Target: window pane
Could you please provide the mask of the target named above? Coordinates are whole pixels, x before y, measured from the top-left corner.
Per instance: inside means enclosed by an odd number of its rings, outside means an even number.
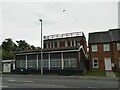
[[[97,58],[93,58],[93,68],[99,68],[98,59]]]
[[[108,44],[104,44],[104,51],[110,51],[110,45]]]
[[[64,59],[64,67],[70,67],[70,59]]]
[[[80,41],[78,39],[77,44],[77,46],[80,46]]]
[[[59,47],[59,42],[57,42],[57,47]]]
[[[52,48],[52,43],[50,43],[50,48]]]
[[[43,62],[43,67],[48,67],[48,59],[44,59]]]
[[[76,46],[76,41],[74,39],[74,46]]]
[[[69,46],[68,45],[67,41],[65,41],[65,47]]]
[[[55,43],[53,41],[53,49],[55,47]]]
[[[120,50],[120,43],[117,43],[117,50]]]
[[[61,59],[58,59],[54,58],[56,59],[51,59],[50,62],[50,67],[61,67],[62,66],[61,63]]]
[[[72,46],[72,41],[70,41],[70,46]]]
[[[77,60],[73,58],[74,59],[70,59],[70,67],[77,67]]]
[[[92,45],[92,52],[97,52],[97,45]]]

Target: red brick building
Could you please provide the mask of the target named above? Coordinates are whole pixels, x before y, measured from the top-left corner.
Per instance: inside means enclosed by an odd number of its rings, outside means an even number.
[[[89,47],[89,52],[90,68],[92,70],[102,70],[100,71],[106,70],[110,71],[115,70],[119,70],[120,68],[120,29],[110,29],[109,31],[101,32],[99,32],[89,33],[89,39],[88,43]]]
[[[44,44],[44,49],[47,50],[61,50],[64,49],[62,50],[71,49],[77,49],[82,45],[85,50],[85,54],[87,50],[87,48],[86,39],[83,33],[84,32],[76,32],[72,33],[58,34],[54,35],[44,36],[44,42],[43,40]]]

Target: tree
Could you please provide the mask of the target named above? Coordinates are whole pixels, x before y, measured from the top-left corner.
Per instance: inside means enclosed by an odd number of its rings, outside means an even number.
[[[29,48],[29,44],[25,42],[27,41],[24,40],[19,40],[21,41],[16,41],[18,45],[17,51],[18,49],[18,51],[27,50]]]
[[[26,50],[33,49],[31,50],[37,49],[39,48],[34,47],[34,46],[29,44],[24,40],[15,41],[17,42],[17,45],[13,42],[11,38],[8,38],[4,40],[0,46],[0,59],[14,59],[14,52]]]
[[[14,53],[12,52],[7,51],[3,50],[2,51],[2,60],[7,60],[14,59]]]
[[[31,44],[31,49],[34,50],[36,48],[32,45]]]
[[[2,45],[2,49],[9,52],[16,51],[17,45],[13,42],[11,38],[7,38],[9,39],[5,39],[5,41],[3,41],[1,47]]]

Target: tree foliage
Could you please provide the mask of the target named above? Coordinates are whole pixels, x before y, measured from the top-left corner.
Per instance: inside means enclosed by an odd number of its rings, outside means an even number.
[[[32,50],[39,49],[34,46],[29,44],[24,40],[15,41],[17,42],[15,44],[11,38],[8,38],[4,40],[0,46],[0,58],[5,59],[14,59],[14,53],[20,51],[28,50]]]
[[[2,49],[6,51],[11,52],[15,51],[17,47],[15,43],[13,42],[11,38],[7,38],[9,39],[4,39],[6,40],[2,42]]]

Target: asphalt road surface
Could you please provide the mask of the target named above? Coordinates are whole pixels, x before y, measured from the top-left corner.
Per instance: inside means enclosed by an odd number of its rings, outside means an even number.
[[[95,80],[85,79],[81,79],[77,77],[73,77],[59,76],[47,76],[31,75],[3,75],[2,80],[2,88],[119,88],[119,85],[117,80]]]

